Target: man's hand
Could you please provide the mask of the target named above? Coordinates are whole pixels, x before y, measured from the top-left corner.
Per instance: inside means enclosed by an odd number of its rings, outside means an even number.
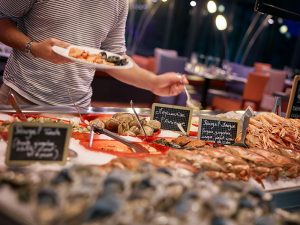
[[[54,51],[53,53],[52,46],[54,46],[55,45],[60,47],[67,48],[70,44],[67,43],[57,39],[51,38],[49,39],[47,39],[40,42],[34,42],[32,43],[31,52],[34,57],[40,58],[51,62],[56,64],[60,64],[72,62],[70,60],[57,54]]]
[[[154,85],[152,89],[152,92],[157,95],[162,96],[174,96],[180,94],[184,89],[184,85],[188,84],[188,82],[185,76],[179,75],[178,73],[168,72],[170,73],[165,73],[157,76],[155,79]]]

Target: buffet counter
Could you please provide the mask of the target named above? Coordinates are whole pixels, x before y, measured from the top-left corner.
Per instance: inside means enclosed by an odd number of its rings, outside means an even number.
[[[130,108],[94,108],[80,109],[80,113],[86,122],[81,121],[77,111],[72,107],[32,107],[21,106],[25,114],[36,122],[69,122],[73,127],[72,135],[69,145],[70,154],[65,165],[35,163],[29,166],[8,168],[5,164],[5,157],[7,146],[5,131],[10,122],[16,120],[16,114],[10,106],[0,107],[1,134],[0,149],[0,195],[5,197],[0,198],[0,219],[11,220],[7,224],[33,225],[38,224],[85,224],[90,225],[99,223],[105,224],[194,224],[203,219],[203,224],[219,224],[212,222],[221,218],[234,224],[242,224],[246,211],[251,208],[252,213],[247,224],[252,224],[254,219],[272,216],[272,220],[282,224],[289,217],[300,220],[300,215],[291,215],[284,211],[274,210],[270,205],[293,211],[300,211],[300,153],[296,144],[289,150],[272,150],[265,148],[256,138],[253,125],[256,124],[255,131],[265,128],[262,121],[268,126],[278,118],[271,114],[259,114],[251,119],[247,139],[250,148],[246,149],[240,147],[216,145],[197,139],[199,115],[216,115],[213,111],[206,110],[194,112],[188,137],[179,132],[160,129],[156,126],[147,140],[141,135],[135,136],[126,132],[135,132],[137,128],[126,131],[120,131],[120,126],[130,117],[129,125],[135,121]],[[139,153],[103,134],[95,134],[93,144],[89,145],[89,128],[92,123],[102,124],[106,129],[110,129],[118,119],[120,123],[116,133],[131,142],[137,143],[147,149],[148,153]],[[158,123],[150,123],[150,109],[138,108],[137,112],[142,119],[145,126],[150,126]],[[285,126],[285,134],[281,134],[282,141],[290,130]],[[226,213],[217,211],[221,207],[229,209]],[[261,211],[252,211],[261,207]],[[269,140],[268,145],[275,144]],[[242,111],[234,114],[242,115]],[[275,141],[277,147],[280,142]]]

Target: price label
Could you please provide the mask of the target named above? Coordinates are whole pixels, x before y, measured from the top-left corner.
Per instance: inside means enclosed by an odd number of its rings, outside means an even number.
[[[164,104],[160,104],[154,103],[152,106],[151,119],[153,119],[157,120],[161,122],[161,128],[167,130],[180,131],[177,124],[181,124],[185,132],[189,133],[192,116],[192,112],[193,110],[191,108],[178,106]]]
[[[288,105],[286,115],[287,118],[300,118],[300,84],[299,86],[300,75],[296,75],[298,76],[295,76],[293,83],[291,94],[290,96]]]
[[[237,136],[240,132],[241,128],[240,124],[240,120],[231,119],[214,117],[212,116],[200,116],[199,123],[199,127],[198,138],[202,140],[205,140],[211,142],[225,145],[229,145],[234,144]]]
[[[9,135],[6,159],[6,163],[9,165],[19,165],[32,163],[36,162],[49,163],[55,163],[64,164],[66,160],[70,137],[71,131],[71,126],[66,124],[48,123],[44,123],[16,122],[11,124],[9,131]]]

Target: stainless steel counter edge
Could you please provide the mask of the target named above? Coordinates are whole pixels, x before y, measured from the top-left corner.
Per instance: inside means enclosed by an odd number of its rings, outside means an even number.
[[[21,105],[20,107],[24,113],[46,113],[67,114],[77,114],[77,112],[75,108],[70,106],[31,106]],[[107,114],[120,112],[124,112],[133,113],[131,108],[127,108],[107,107],[89,107],[87,108],[80,108],[80,113],[85,114]],[[193,114],[194,116],[203,115],[213,115],[217,113],[211,110],[207,110],[195,111],[194,109]],[[15,111],[11,106],[7,105],[3,105],[1,106],[0,107],[0,113],[15,113]],[[139,114],[150,115],[152,109],[148,108],[136,108],[137,113]]]

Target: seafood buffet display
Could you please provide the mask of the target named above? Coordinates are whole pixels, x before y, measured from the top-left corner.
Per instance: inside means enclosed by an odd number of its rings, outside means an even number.
[[[299,215],[276,209],[272,206],[270,194],[264,192],[255,185],[249,183],[245,184],[234,182],[214,182],[200,174],[194,175],[184,170],[180,170],[163,167],[155,167],[147,163],[131,159],[117,159],[108,166],[101,168],[91,166],[85,167],[76,166],[56,172],[43,172],[39,175],[42,179],[29,181],[22,172],[5,170],[1,172],[0,186],[9,185],[15,189],[23,203],[33,208],[34,218],[33,224],[45,225],[60,224],[78,224],[92,225],[96,224],[135,225],[141,224],[162,225],[178,225],[183,224],[192,225],[201,223],[210,225],[225,224],[267,224],[300,224]]]
[[[70,123],[73,128],[73,133],[85,134],[84,138],[79,135],[73,137],[79,139],[78,144],[88,153],[100,154],[96,151],[117,155],[117,158],[102,166],[81,165],[75,165],[54,171],[42,170],[36,171],[18,169],[0,168],[0,194],[4,187],[9,186],[22,204],[30,209],[33,215],[32,225],[73,224],[95,225],[100,224],[133,225],[148,224],[159,225],[200,224],[233,224],[275,224],[300,224],[300,215],[288,213],[274,208],[271,202],[271,195],[263,190],[266,181],[277,181],[282,179],[295,180],[300,178],[300,147],[298,134],[299,120],[282,118],[270,113],[257,115],[251,118],[246,137],[246,142],[249,148],[233,146],[223,146],[196,139],[196,137],[180,136],[180,134],[172,131],[175,136],[167,136],[165,131],[161,129],[159,122],[142,116],[141,123],[146,133],[141,128],[134,114],[126,113],[113,113],[108,116],[83,116],[84,120],[68,120],[64,118],[33,115],[28,117],[27,121],[40,122],[47,122]],[[94,141],[93,145],[89,147],[88,137],[92,124],[106,129],[131,140],[137,141],[142,145],[154,149],[147,154],[139,154],[134,152],[127,146],[123,147],[121,143],[102,136]],[[15,115],[10,121],[0,121],[0,134],[7,133],[10,123],[19,120]],[[145,140],[144,136],[151,136],[151,139]],[[127,154],[115,154],[115,152],[125,153]]]

